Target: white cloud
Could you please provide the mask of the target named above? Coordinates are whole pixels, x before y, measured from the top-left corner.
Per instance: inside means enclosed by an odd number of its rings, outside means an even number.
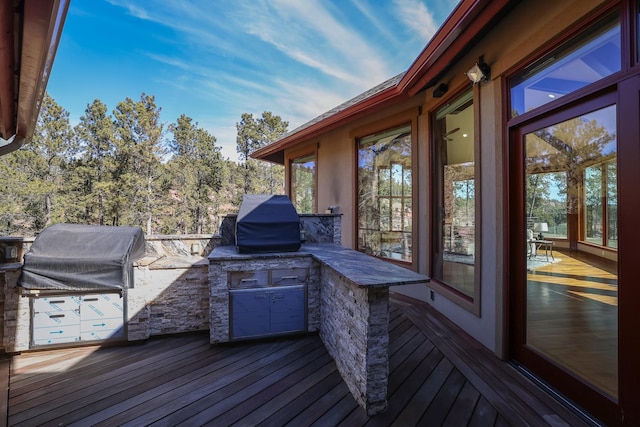
[[[395,12],[399,20],[406,26],[418,34],[421,40],[425,43],[433,36],[438,29],[439,26],[434,19],[432,12],[429,11],[425,5],[418,0],[394,0]]]
[[[396,0],[392,3],[382,5],[366,0],[354,0],[347,6],[315,0],[200,0],[164,1],[106,0],[112,5],[139,19],[165,27],[171,31],[148,34],[155,44],[140,48],[141,53],[157,68],[147,74],[156,86],[168,92],[163,94],[163,113],[173,122],[181,112],[191,117],[216,137],[225,157],[237,160],[235,151],[236,123],[244,112],[260,113],[270,111],[288,121],[291,130],[398,73],[408,66],[437,28],[431,12],[417,0]],[[405,37],[407,29],[417,36]],[[397,27],[400,21],[405,29]]]
[[[279,107],[283,113],[278,113],[286,120],[290,122],[289,131],[305,123],[311,119],[331,109],[345,101],[345,94],[328,88],[317,85],[288,82],[288,81],[277,80],[278,87],[278,91],[281,95],[277,102]]]
[[[357,86],[363,90],[389,77],[388,67],[377,48],[371,45],[352,26],[341,24],[321,3],[314,1],[279,0],[267,4],[251,2],[240,4],[245,21],[245,28],[248,33],[271,45],[295,61],[317,70],[326,75]]]
[[[385,39],[392,40],[393,44],[397,44],[399,42],[395,34],[390,30],[391,26],[379,18],[371,7],[366,1],[358,0],[352,0],[355,7],[372,23],[375,28],[377,33],[384,35]]]

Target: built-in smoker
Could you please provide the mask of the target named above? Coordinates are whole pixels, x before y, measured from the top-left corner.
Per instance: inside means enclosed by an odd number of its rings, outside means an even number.
[[[303,332],[307,331],[307,297],[309,277],[309,268],[286,268],[251,271],[236,271],[228,272],[229,305],[230,322],[229,335],[230,340],[238,340],[264,337]]]

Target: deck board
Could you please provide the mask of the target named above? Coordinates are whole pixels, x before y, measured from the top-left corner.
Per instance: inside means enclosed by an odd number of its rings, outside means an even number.
[[[488,351],[479,343],[469,337],[465,332],[453,325],[445,318],[434,313],[430,316],[424,316],[424,310],[432,310],[424,303],[417,303],[405,311],[407,315],[423,333],[430,334],[430,338],[439,349],[463,371],[463,373],[496,408],[501,414],[505,414],[508,422],[514,425],[525,424],[530,420],[547,415],[552,418],[556,416],[560,420],[574,416],[568,409],[553,399],[547,399],[548,395],[509,365],[505,363],[496,363],[495,356]],[[523,388],[527,390],[527,394],[520,394]]]
[[[11,359],[4,357],[0,359],[0,414],[4,414],[8,413],[8,404],[9,382],[10,373],[11,365]],[[7,424],[7,417],[0,417],[0,427],[5,427]]]
[[[284,356],[305,348],[311,343],[307,340],[280,343],[269,348],[267,353],[261,353],[262,358],[248,357],[241,357],[232,363],[218,369],[214,366],[205,366],[196,373],[188,381],[164,383],[154,389],[148,389],[143,393],[136,396],[135,407],[129,402],[123,402],[129,408],[112,416],[97,424],[106,426],[121,425],[148,425],[161,420],[166,417],[169,421],[169,426],[185,414],[194,414],[203,403],[212,405],[232,393],[235,388],[252,383],[244,377],[249,374],[263,370],[264,366],[277,361]],[[180,400],[174,399],[176,395],[180,396]]]
[[[492,426],[495,424],[497,416],[498,415],[496,409],[488,403],[488,401],[483,397],[481,395],[472,415],[467,425],[470,427],[479,427]]]
[[[466,426],[472,417],[477,403],[480,398],[480,394],[469,382],[465,382],[463,387],[456,399],[443,425],[444,426],[449,427]]]
[[[152,338],[140,344],[101,348],[97,346],[30,352],[0,360],[0,374],[7,390],[0,399],[7,407],[7,417],[0,421],[0,426],[67,425],[141,426],[146,425],[279,426],[290,425],[345,426],[434,425],[457,426],[548,425],[547,420],[553,420],[554,425],[586,425],[583,421],[506,363],[501,361],[423,303],[392,294],[390,309],[388,410],[371,418],[357,405],[317,335],[214,345],[209,344],[208,334],[191,334]]]
[[[294,350],[289,346],[282,349],[282,353],[273,353],[274,359],[260,361],[261,368],[218,390],[193,400],[190,393],[185,397],[193,402],[185,406],[181,405],[166,416],[161,416],[168,411],[158,412],[156,403],[152,401],[146,417],[138,417],[131,420],[130,425],[147,425],[151,421],[158,422],[158,425],[205,425],[230,410],[247,401],[252,400],[255,395],[264,389],[276,383],[282,378],[296,371],[325,353],[324,348],[315,340]],[[110,425],[118,424],[117,420],[109,420]],[[163,408],[168,406],[163,404]]]

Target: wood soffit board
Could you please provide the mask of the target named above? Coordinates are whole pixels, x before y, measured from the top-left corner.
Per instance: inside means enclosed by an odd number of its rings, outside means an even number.
[[[0,80],[0,136],[5,141],[0,141],[0,155],[13,151],[29,140],[35,128],[40,107],[59,41],[70,0],[5,0],[0,7]]]

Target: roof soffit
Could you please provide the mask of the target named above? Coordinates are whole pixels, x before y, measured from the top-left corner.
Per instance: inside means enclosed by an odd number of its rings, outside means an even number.
[[[4,29],[0,33],[0,137],[7,139],[15,133],[15,117],[16,105],[15,90],[17,81],[15,72],[16,68],[16,57],[14,47],[14,41],[19,39],[19,29],[14,29],[14,6],[12,1],[3,1],[0,5],[0,28]]]
[[[398,85],[399,90],[412,96],[436,83],[438,78],[443,74],[480,39],[481,35],[489,28],[494,21],[508,10],[508,6],[514,5],[519,0],[474,0],[472,1],[462,1],[430,41],[410,67],[405,76]]]
[[[3,32],[0,38],[0,65],[2,69],[0,75],[0,137],[11,142],[0,146],[0,155],[13,151],[30,139],[35,128],[41,104],[58,45],[70,0],[10,0],[3,2],[0,12],[2,23],[11,22],[12,31]]]

